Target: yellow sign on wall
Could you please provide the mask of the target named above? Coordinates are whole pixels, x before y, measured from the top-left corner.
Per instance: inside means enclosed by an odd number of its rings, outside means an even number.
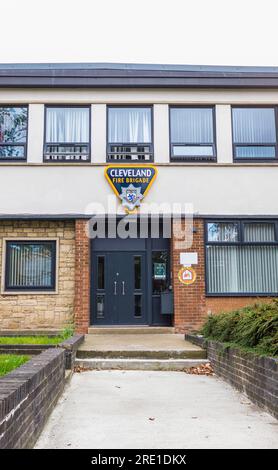
[[[189,285],[194,283],[196,279],[196,272],[192,267],[188,267],[184,266],[179,271],[178,275],[179,281],[185,285]]]
[[[121,199],[122,205],[127,212],[132,212],[139,207],[142,200],[146,195],[154,181],[157,174],[156,166],[143,164],[133,164],[131,165],[110,165],[105,168],[105,176],[116,195]]]

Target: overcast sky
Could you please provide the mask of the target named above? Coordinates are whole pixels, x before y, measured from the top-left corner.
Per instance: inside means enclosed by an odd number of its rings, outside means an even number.
[[[108,0],[0,0],[1,35],[0,62],[113,62],[199,64],[250,65],[278,65],[278,0]]]

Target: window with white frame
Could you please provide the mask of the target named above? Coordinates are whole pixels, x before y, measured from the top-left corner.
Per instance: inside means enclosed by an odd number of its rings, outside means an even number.
[[[170,131],[171,153],[171,160],[216,160],[216,153],[214,125],[214,107],[170,107]]]
[[[110,160],[151,161],[153,157],[152,128],[152,107],[135,106],[133,107],[108,106],[108,131],[107,154],[107,159]]]
[[[276,115],[275,107],[232,107],[232,114],[233,138],[234,159],[238,161],[247,160],[269,160],[277,158]]]
[[[277,221],[209,221],[206,225],[206,278],[207,294],[216,295],[277,295],[278,291],[278,254]]]
[[[45,134],[44,157],[44,161],[74,161],[85,162],[90,160],[90,108],[86,106],[65,107],[47,106],[45,112]]]
[[[56,286],[56,241],[51,240],[47,241],[37,240],[38,241],[28,240],[6,240],[5,265],[5,291],[31,291],[35,290],[44,291],[54,291]]]

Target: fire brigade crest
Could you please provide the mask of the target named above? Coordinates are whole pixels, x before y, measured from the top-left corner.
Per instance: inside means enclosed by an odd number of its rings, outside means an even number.
[[[122,201],[122,205],[128,209],[128,210],[133,211],[136,207],[140,206],[140,202],[143,197],[142,193],[141,192],[141,187],[134,187],[132,183],[126,188],[122,188],[122,192],[120,196],[119,196]]]
[[[157,170],[154,166],[148,165],[110,165],[105,170],[105,176],[116,195],[120,198],[122,205],[127,212],[133,212],[136,208],[140,207],[140,203],[147,193],[153,182],[157,174]]]

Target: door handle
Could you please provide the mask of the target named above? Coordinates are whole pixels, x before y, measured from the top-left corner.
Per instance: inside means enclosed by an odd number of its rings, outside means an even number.
[[[117,281],[114,281],[114,295],[117,295]]]
[[[125,295],[125,281],[122,281],[122,295]]]

